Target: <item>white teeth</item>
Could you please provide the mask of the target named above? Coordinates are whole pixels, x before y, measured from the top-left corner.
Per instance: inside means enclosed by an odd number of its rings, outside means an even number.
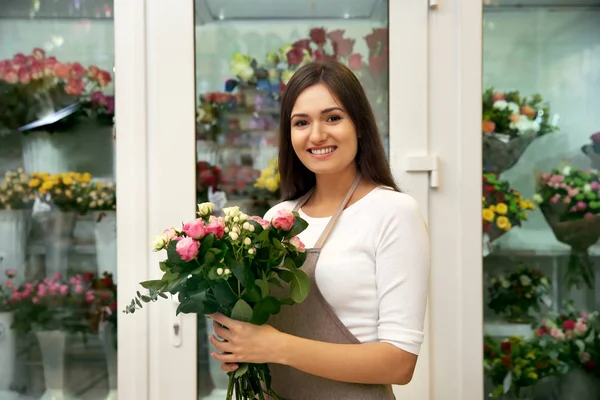
[[[319,155],[323,155],[331,152],[335,150],[335,147],[329,147],[331,148],[319,149],[314,149],[310,150],[312,154]]]

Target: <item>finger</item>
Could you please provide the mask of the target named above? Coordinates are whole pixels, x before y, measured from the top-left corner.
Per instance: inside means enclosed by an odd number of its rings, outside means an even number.
[[[209,335],[209,340],[214,347],[218,350],[222,351],[223,352],[231,352],[232,348],[232,345],[228,342],[218,340],[214,335]]]
[[[239,368],[237,364],[227,363],[222,363],[221,365],[221,369],[226,372],[232,372],[238,369]]]
[[[235,323],[235,321],[231,319],[220,313],[216,313],[207,315],[206,316],[211,319],[230,329]]]
[[[234,364],[241,361],[237,355],[228,353],[219,353],[213,352],[209,355],[217,360],[222,362],[223,363],[230,363]]]
[[[232,337],[232,334],[230,330],[224,327],[219,323],[215,321],[213,321],[213,328],[215,332],[216,336],[217,336],[222,339],[229,341],[231,341]]]

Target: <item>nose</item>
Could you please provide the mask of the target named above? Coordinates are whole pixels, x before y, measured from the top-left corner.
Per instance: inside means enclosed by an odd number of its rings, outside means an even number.
[[[309,135],[309,139],[312,143],[317,144],[323,143],[326,139],[327,138],[327,134],[324,129],[324,127],[318,122],[316,122],[311,125],[311,130]]]

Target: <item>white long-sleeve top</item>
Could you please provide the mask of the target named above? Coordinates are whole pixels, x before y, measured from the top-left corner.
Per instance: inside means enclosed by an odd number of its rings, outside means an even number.
[[[416,201],[408,195],[383,188],[376,188],[344,210],[321,251],[315,274],[318,287],[344,325],[363,343],[382,341],[390,343],[410,353],[418,354],[424,336],[423,329],[430,274],[430,252],[427,228]],[[300,208],[299,214],[310,226],[298,236],[308,249],[314,246],[331,217],[319,218],[308,217]],[[265,219],[271,220],[279,209],[293,209],[297,201],[286,201],[275,206],[265,214]]]

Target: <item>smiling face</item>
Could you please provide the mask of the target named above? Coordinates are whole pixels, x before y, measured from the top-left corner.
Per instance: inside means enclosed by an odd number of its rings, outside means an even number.
[[[338,174],[347,170],[356,168],[355,162],[358,146],[356,130],[353,122],[339,101],[333,96],[324,84],[316,84],[305,89],[297,98],[291,113],[291,142],[296,154],[305,167],[316,174]]]

